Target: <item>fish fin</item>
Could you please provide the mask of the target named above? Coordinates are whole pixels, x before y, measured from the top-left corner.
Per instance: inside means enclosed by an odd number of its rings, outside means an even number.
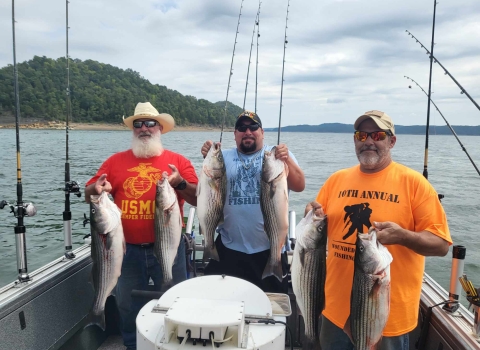
[[[280,259],[277,264],[273,265],[269,263],[266,264],[264,271],[262,275],[262,279],[263,279],[270,276],[275,276],[281,283],[283,279],[283,273]]]
[[[105,246],[107,250],[111,250],[113,242],[113,237],[111,236],[113,236],[111,232],[109,232],[106,236],[105,242]]]
[[[351,331],[350,320],[350,316],[349,316],[344,326],[343,330],[347,335],[352,343],[352,344],[356,344],[355,343],[352,336]]]
[[[276,189],[276,184],[275,186],[274,182],[271,182],[267,184],[269,185],[268,188],[268,199],[270,199],[270,200],[274,197]]]
[[[196,196],[198,197],[200,194],[201,183],[200,180],[197,184],[196,189]]]
[[[162,282],[162,289],[166,291],[167,290],[171,287],[173,286],[173,277],[170,273],[170,275],[165,276]]]
[[[89,314],[87,320],[87,322],[84,328],[84,329],[92,325],[96,325],[102,329],[104,332],[106,328],[105,317],[104,309],[103,311],[102,309],[100,313],[96,313],[92,310]]]

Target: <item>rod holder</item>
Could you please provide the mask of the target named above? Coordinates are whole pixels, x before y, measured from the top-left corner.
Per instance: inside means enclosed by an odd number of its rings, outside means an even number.
[[[452,301],[443,306],[443,309],[449,312],[455,312],[459,307],[459,296],[460,298],[462,288],[459,279],[463,274],[464,268],[464,264],[466,253],[466,247],[461,245],[454,245],[452,252],[452,262],[450,283],[449,294],[449,300]]]
[[[476,339],[480,341],[480,306],[474,305],[473,304],[474,318],[474,323],[472,329],[473,335]]]

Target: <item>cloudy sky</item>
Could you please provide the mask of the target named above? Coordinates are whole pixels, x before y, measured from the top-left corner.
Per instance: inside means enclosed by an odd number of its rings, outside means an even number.
[[[283,90],[282,125],[315,124],[334,122],[352,123],[357,116],[370,109],[380,109],[390,114],[397,125],[425,125],[427,110],[427,98],[417,86],[406,79],[405,75],[415,80],[428,92],[429,60],[427,54],[404,30],[412,32],[426,47],[430,48],[433,11],[433,1],[420,0],[291,0],[289,9]],[[69,7],[69,51],[72,58],[95,60],[125,69],[131,68],[153,83],[164,85],[181,93],[213,101],[225,101],[241,0],[71,0]],[[480,0],[443,0],[437,4],[434,55],[480,105]],[[260,15],[257,111],[266,127],[277,126],[280,113],[281,82],[287,0],[262,0]],[[16,0],[15,5],[17,62],[29,60],[35,55],[57,58],[65,55],[65,0]],[[451,125],[480,125],[480,112],[438,65],[433,65],[432,98]],[[258,9],[258,0],[244,0],[240,22],[228,100],[242,107],[255,17]],[[11,0],[2,0],[0,4],[0,67],[13,63]],[[255,39],[245,109],[255,110],[256,51],[257,47]],[[444,121],[432,106],[430,124],[445,125]]]

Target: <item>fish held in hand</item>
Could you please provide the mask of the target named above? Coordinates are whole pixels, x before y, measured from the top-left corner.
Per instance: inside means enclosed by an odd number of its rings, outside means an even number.
[[[274,275],[281,282],[283,277],[281,262],[281,252],[286,240],[288,233],[288,187],[287,182],[288,168],[284,162],[275,158],[276,147],[273,147],[271,151],[265,151],[263,161],[261,180],[260,204],[264,221],[264,228],[270,242],[270,256],[263,273],[262,278]]]
[[[202,168],[197,186],[196,194],[197,198],[197,215],[199,223],[200,234],[204,236],[205,240],[204,256],[207,261],[210,258],[219,261],[218,253],[214,241],[216,228],[223,219],[223,210],[226,198],[226,190],[227,184],[225,164],[220,143],[214,143],[209,150],[203,162]]]
[[[324,292],[326,275],[327,235],[327,216],[316,216],[313,209],[297,224],[295,231],[297,239],[294,250],[291,268],[291,273],[292,285],[296,300],[304,319],[305,327],[305,335],[308,345],[304,344],[304,347],[313,350],[320,349],[319,338],[319,318],[324,306]]]
[[[95,292],[94,303],[89,315],[86,327],[95,324],[105,331],[105,316],[104,312],[106,300],[116,285],[121,272],[122,263],[126,248],[121,219],[121,212],[117,205],[109,199],[107,192],[103,192],[99,195],[92,195],[90,205],[90,214],[91,236],[92,240],[91,247],[91,256],[93,261],[92,268],[92,281]]]
[[[371,227],[367,234],[359,233],[357,237],[354,264],[354,277],[351,295],[350,308],[350,315],[345,326],[345,331],[350,337],[356,349],[360,350],[367,349],[374,349],[380,341],[382,337],[382,333],[388,320],[390,308],[390,265],[393,260],[392,256],[386,247],[377,240],[376,231]]]
[[[175,191],[168,181],[166,172],[162,178],[158,180],[156,187],[155,208],[154,218],[155,236],[154,247],[153,252],[159,263],[163,276],[163,285],[170,286],[173,280],[172,272],[172,268],[175,260],[182,235],[182,219],[177,197]]]

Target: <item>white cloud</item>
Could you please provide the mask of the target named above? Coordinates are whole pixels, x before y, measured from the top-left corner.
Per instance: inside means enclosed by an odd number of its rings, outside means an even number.
[[[305,0],[291,3],[288,25],[282,115],[282,125],[334,122],[352,123],[356,116],[371,108],[385,110],[401,125],[421,124],[426,118],[427,100],[422,91],[406,79],[404,75],[414,78],[426,91],[428,86],[429,60],[423,49],[404,32],[408,28],[425,46],[430,47],[433,3],[409,0],[399,1],[388,0],[322,1]],[[240,0],[151,0],[137,1],[71,0],[69,7],[69,46],[71,58],[91,59],[123,68],[131,68],[152,82],[174,89],[185,95],[191,95],[214,102],[225,99],[240,4]],[[450,3],[438,2],[434,54],[476,101],[480,104],[480,48],[476,43],[480,42],[480,3],[476,0],[459,0]],[[287,0],[262,1],[260,20],[258,87],[258,112],[265,126],[277,126],[279,116],[284,33]],[[34,0],[16,1],[16,28],[17,62],[27,61],[35,55],[57,58],[65,55],[65,1],[43,0],[40,7]],[[432,84],[433,98],[451,125],[480,125],[480,112],[438,66],[434,65]],[[244,0],[228,100],[242,107],[253,25],[259,1]],[[0,67],[12,63],[12,38],[11,3],[3,0],[0,4]],[[249,110],[254,108],[256,45],[254,41],[246,106]],[[431,123],[443,125],[444,121],[432,107]]]

